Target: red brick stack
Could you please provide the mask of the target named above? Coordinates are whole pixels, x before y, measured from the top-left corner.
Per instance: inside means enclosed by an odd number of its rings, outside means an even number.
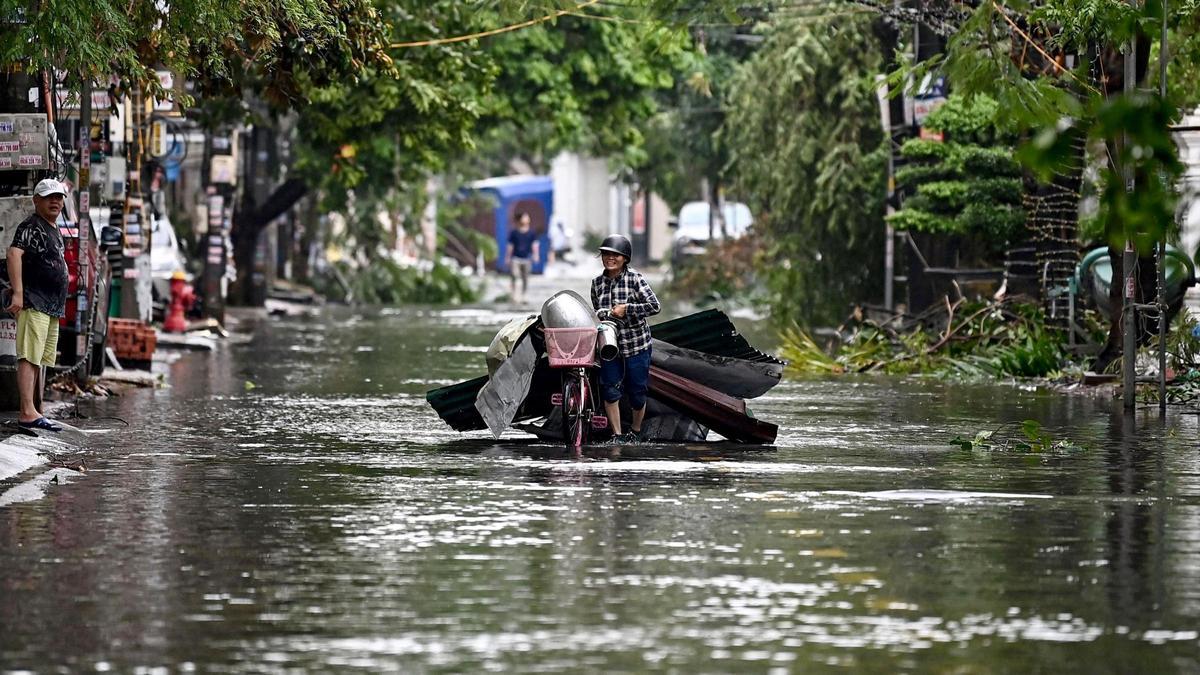
[[[134,367],[149,368],[156,347],[157,339],[155,330],[152,326],[136,320],[109,318],[109,327],[108,344],[114,351],[118,359],[122,364]]]

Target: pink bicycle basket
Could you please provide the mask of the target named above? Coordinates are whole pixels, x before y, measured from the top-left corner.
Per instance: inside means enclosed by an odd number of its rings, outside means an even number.
[[[546,349],[551,367],[586,367],[594,364],[594,356],[597,337],[597,329],[593,327],[583,328],[544,328]]]

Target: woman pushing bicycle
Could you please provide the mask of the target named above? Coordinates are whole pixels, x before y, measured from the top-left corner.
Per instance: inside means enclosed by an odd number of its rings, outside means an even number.
[[[604,271],[591,283],[591,301],[599,320],[613,322],[617,327],[620,355],[610,361],[601,361],[600,368],[601,391],[609,424],[618,443],[645,441],[642,431],[651,362],[651,337],[647,317],[660,313],[661,306],[654,292],[642,274],[629,267],[632,249],[630,240],[622,235],[614,234],[605,238],[598,249]],[[619,404],[623,394],[627,396],[632,413],[629,433],[623,435]]]

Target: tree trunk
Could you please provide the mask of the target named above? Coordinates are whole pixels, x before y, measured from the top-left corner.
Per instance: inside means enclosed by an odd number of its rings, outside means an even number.
[[[295,254],[295,262],[293,267],[295,279],[298,283],[307,284],[311,281],[311,271],[309,267],[310,252],[316,239],[319,225],[319,217],[317,209],[317,201],[315,197],[307,199],[302,210],[303,216],[299,221],[300,230],[298,248]]]
[[[1108,299],[1111,310],[1111,322],[1106,342],[1102,350],[1097,356],[1092,366],[1093,372],[1103,372],[1114,361],[1122,356],[1123,330],[1121,318],[1123,305],[1124,284],[1123,251],[1110,245],[1108,249],[1112,270],[1112,282],[1109,289]],[[1138,257],[1135,303],[1152,303],[1156,301],[1157,276],[1156,259],[1151,255]],[[1147,344],[1151,338],[1157,334],[1158,322],[1152,319],[1146,319],[1144,313],[1138,313],[1136,345],[1141,346]]]
[[[255,207],[252,202],[247,203],[234,214],[231,237],[233,241],[234,257],[237,273],[237,280],[230,290],[229,305],[244,305],[248,303],[256,245],[263,230],[276,218],[285,212],[307,193],[308,187],[303,180],[296,178],[287,180],[275,189],[261,206]]]
[[[1122,356],[1123,346],[1122,309],[1124,285],[1123,251],[1115,248],[1110,243],[1108,250],[1112,268],[1112,282],[1109,294],[1111,313],[1108,337],[1102,350],[1097,356],[1092,367],[1095,372],[1102,372],[1115,360]],[[1107,75],[1106,89],[1111,97],[1125,89],[1125,74],[1126,56],[1117,47],[1109,46],[1102,49],[1094,44],[1088,51],[1101,64],[1099,70]],[[1140,303],[1156,301],[1157,273],[1155,259],[1151,257],[1139,257],[1135,301]],[[1143,33],[1136,42],[1136,73],[1135,84],[1143,79],[1149,64],[1150,41]],[[1145,321],[1138,321],[1137,345],[1145,344],[1151,333],[1147,330]],[[1116,147],[1110,147],[1109,156],[1117,156]],[[1153,330],[1157,333],[1157,322]]]

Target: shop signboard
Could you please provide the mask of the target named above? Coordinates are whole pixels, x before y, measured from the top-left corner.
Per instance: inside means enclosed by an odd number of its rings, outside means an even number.
[[[913,99],[913,120],[916,125],[921,126],[929,115],[947,101],[947,86],[945,77],[926,75]]]
[[[47,117],[41,113],[29,114],[0,114],[0,170],[28,170],[49,168]]]
[[[14,360],[16,356],[16,320],[5,312],[0,318],[0,357],[12,357]],[[7,292],[2,295],[7,303]]]

